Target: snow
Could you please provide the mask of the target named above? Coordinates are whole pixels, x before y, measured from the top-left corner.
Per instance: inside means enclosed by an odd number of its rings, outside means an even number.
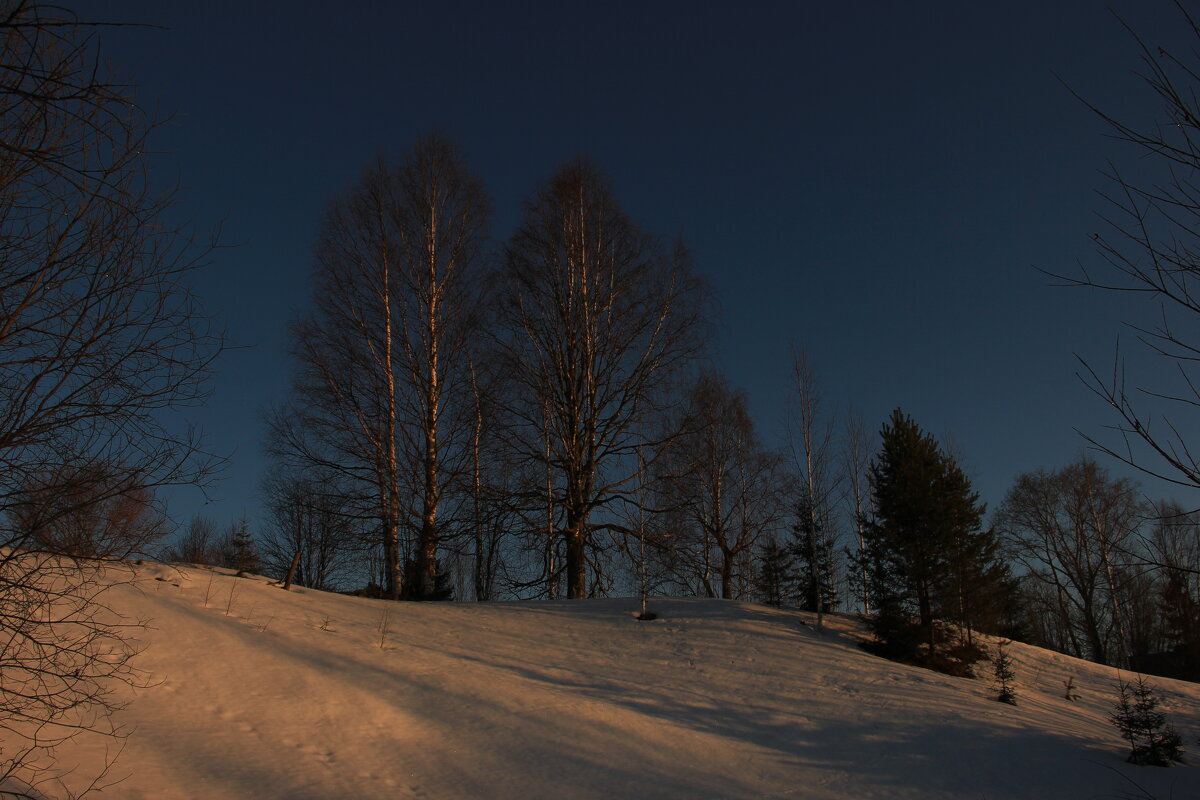
[[[132,729],[113,774],[125,779],[99,796],[150,800],[244,798],[495,798],[1074,798],[1139,796],[1200,798],[1200,767],[1142,768],[1125,765],[1123,743],[1106,719],[1112,708],[1117,671],[1017,643],[1011,646],[1019,706],[992,701],[991,679],[964,680],[888,662],[858,649],[862,627],[852,616],[827,616],[825,635],[817,635],[809,615],[746,603],[697,599],[651,600],[655,621],[636,622],[637,601],[609,600],[477,604],[398,604],[300,589],[285,592],[261,577],[238,578],[223,571],[149,564],[139,567],[137,584],[115,587],[111,600],[125,615],[150,619],[136,663],[151,678],[150,687],[126,692],[131,702],[119,719]],[[1154,678],[1168,716],[1194,750],[1200,726],[1200,685]],[[81,738],[60,750],[60,766],[86,776],[101,764],[110,742]],[[1066,677],[1073,676],[1079,702],[1063,699]]]

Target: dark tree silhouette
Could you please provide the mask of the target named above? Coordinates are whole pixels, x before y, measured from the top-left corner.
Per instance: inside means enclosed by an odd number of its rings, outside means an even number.
[[[933,657],[938,643],[935,618],[955,620],[961,582],[954,579],[963,566],[956,563],[955,553],[976,550],[972,543],[982,535],[981,520],[984,510],[964,473],[928,433],[923,432],[911,418],[897,408],[881,431],[881,448],[870,469],[873,516],[866,528],[865,560],[871,578],[872,604],[877,612],[873,622],[882,653],[903,658],[917,658],[919,643],[927,647],[921,657]],[[916,617],[915,629],[909,619]]]
[[[150,488],[137,485],[118,468],[107,465],[89,465],[82,467],[67,467],[51,475],[34,475],[29,477],[24,501],[10,513],[15,533],[28,538],[28,543],[52,553],[90,558],[125,558],[136,555],[146,555],[152,545],[168,535],[168,521]]]
[[[1171,370],[1153,370],[1157,380],[1164,374],[1175,374],[1175,382],[1148,382],[1128,378],[1126,359],[1119,346],[1110,371],[1080,358],[1082,380],[1116,414],[1111,436],[1086,434],[1088,441],[1098,449],[1150,475],[1187,487],[1200,487],[1200,454],[1194,450],[1194,413],[1200,402],[1200,384],[1195,370],[1200,356],[1200,341],[1195,334],[1200,308],[1200,129],[1200,64],[1197,59],[1200,28],[1183,4],[1176,3],[1181,17],[1179,28],[1193,45],[1179,50],[1146,41],[1131,30],[1143,69],[1138,73],[1159,108],[1158,118],[1142,122],[1119,119],[1086,100],[1082,100],[1108,127],[1114,139],[1126,143],[1137,160],[1131,175],[1111,164],[1107,170],[1105,228],[1092,235],[1104,266],[1074,274],[1048,273],[1065,285],[1122,293],[1128,298],[1129,323],[1140,351],[1152,362],[1166,361]]]
[[[436,133],[418,142],[398,165],[381,160],[366,171],[360,182],[329,206],[315,251],[314,311],[296,324],[294,352],[298,362],[293,405],[272,417],[272,450],[288,463],[301,469],[331,472],[370,504],[380,525],[387,596],[423,598],[435,592],[438,550],[447,526],[443,519],[448,492],[470,469],[471,438],[475,416],[468,347],[478,319],[473,312],[482,245],[490,208],[480,182],[470,174],[457,147]],[[406,562],[414,585],[403,587]],[[402,541],[405,530],[415,534],[410,541]]]
[[[1160,702],[1152,686],[1140,674],[1134,682],[1120,681],[1117,686],[1118,698],[1115,712],[1108,718],[1130,745],[1129,762],[1134,764],[1167,767],[1183,761],[1181,736],[1167,723],[1165,714],[1159,710]]]
[[[110,508],[166,485],[206,482],[220,461],[205,454],[199,435],[182,422],[178,412],[205,400],[210,367],[223,341],[186,287],[191,273],[207,253],[169,223],[172,196],[151,190],[148,170],[149,136],[157,125],[141,112],[129,88],[108,81],[92,38],[97,26],[56,5],[9,0],[0,3],[0,521],[0,730],[4,731],[0,779],[20,777],[29,782],[52,777],[54,744],[80,731],[116,732],[109,716],[111,680],[135,680],[121,621],[104,609],[103,590],[117,578],[117,568],[45,552],[44,543],[63,550],[57,533],[89,508]]]
[[[659,465],[665,471],[657,487],[660,506],[670,509],[666,546],[670,548],[676,582],[710,597],[741,598],[752,585],[751,575],[738,567],[749,562],[756,544],[777,527],[782,516],[780,457],[762,447],[749,412],[745,394],[732,389],[722,375],[704,372],[691,389],[687,410],[678,426],[682,431]]]
[[[1127,654],[1127,592],[1124,563],[1129,546],[1147,512],[1135,482],[1114,478],[1097,462],[1085,458],[1054,471],[1040,470],[1019,476],[1000,508],[996,520],[1015,559],[1023,566],[1025,579],[1043,585],[1054,604],[1042,611],[1057,622],[1073,655],[1109,664],[1120,663]]]
[[[509,242],[505,262],[497,281],[503,367],[512,384],[507,413],[512,424],[510,444],[527,462],[541,466],[547,478],[543,506],[561,510],[562,519],[550,534],[564,543],[568,598],[582,598],[588,595],[588,553],[597,531],[619,527],[615,516],[602,513],[620,500],[631,501],[641,479],[637,451],[647,445],[646,431],[672,400],[672,382],[696,355],[700,344],[702,293],[682,246],[669,251],[627,218],[606,179],[589,163],[575,160],[559,170],[528,203],[522,223]]]

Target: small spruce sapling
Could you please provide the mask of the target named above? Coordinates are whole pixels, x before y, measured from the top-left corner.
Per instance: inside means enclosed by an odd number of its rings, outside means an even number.
[[[1014,686],[1015,675],[1013,671],[1013,661],[1006,648],[1009,642],[1002,642],[998,644],[996,655],[992,661],[994,676],[994,686],[997,692],[995,699],[1000,702],[1012,705],[1017,705],[1017,696]]]
[[[1138,765],[1169,766],[1183,761],[1180,735],[1166,723],[1165,715],[1158,709],[1159,701],[1151,685],[1147,683],[1144,677],[1139,675],[1135,683],[1122,681],[1117,684],[1118,696],[1115,712],[1108,718],[1130,745],[1131,750],[1127,762]]]

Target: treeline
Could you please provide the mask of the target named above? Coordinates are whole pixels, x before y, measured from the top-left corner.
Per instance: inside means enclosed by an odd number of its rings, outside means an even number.
[[[1149,502],[1136,482],[1114,477],[1095,461],[1084,458],[1057,470],[1040,470],[1019,476],[997,513],[994,524],[1003,534],[1006,550],[1022,576],[1022,594],[1029,641],[1082,658],[1160,675],[1200,681],[1200,516],[1172,502]]]
[[[198,519],[173,556],[232,566],[234,559],[282,576],[298,557],[297,584],[402,599],[577,598],[634,592],[750,599],[816,611],[857,610],[871,614],[884,651],[931,654],[980,630],[1013,636],[1101,662],[1187,677],[1200,677],[1196,576],[1200,568],[1195,516],[1168,504],[1148,508],[1133,482],[1114,479],[1092,460],[1021,476],[991,520],[956,459],[898,409],[874,440],[862,419],[826,410],[812,364],[802,351],[792,357],[790,413],[784,442],[764,442],[743,394],[705,361],[711,299],[682,242],[664,242],[628,218],[603,174],[583,159],[564,164],[528,199],[516,230],[500,245],[491,238],[491,202],[455,144],[436,134],[421,139],[398,163],[380,158],[326,208],[313,256],[311,309],[291,326],[295,374],[290,399],[269,415],[266,441],[274,465],[263,486],[270,521],[255,533],[254,556],[232,554],[233,528],[218,545],[196,544],[212,524]]]
[[[578,598],[636,591],[735,598],[753,596],[759,588],[763,544],[793,528],[804,541],[809,595],[833,609],[840,591],[835,537],[840,465],[803,356],[796,357],[797,413],[789,448],[770,447],[760,439],[743,394],[705,363],[712,301],[683,244],[656,237],[627,217],[604,175],[583,159],[563,164],[525,203],[522,221],[502,245],[489,243],[490,203],[456,147],[438,134],[420,140],[398,164],[380,159],[328,207],[314,253],[313,308],[293,326],[296,373],[290,401],[270,414],[267,442],[276,464],[266,486],[272,522],[259,536],[267,569],[281,570],[300,553],[300,583],[358,589],[394,599]]]

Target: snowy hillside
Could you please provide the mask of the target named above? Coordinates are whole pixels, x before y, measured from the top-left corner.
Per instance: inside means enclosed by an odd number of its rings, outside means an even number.
[[[859,625],[849,617],[834,617],[824,637],[803,624],[806,615],[748,604],[706,600],[656,600],[657,621],[636,622],[631,601],[537,602],[514,604],[395,604],[298,589],[288,594],[259,578],[239,579],[222,572],[148,565],[140,568],[138,587],[119,587],[115,600],[124,613],[152,620],[139,662],[156,684],[137,693],[122,719],[134,728],[115,772],[129,777],[99,796],[155,800],[175,798],[365,798],[953,798],[1070,798],[1144,796],[1123,774],[1160,799],[1200,797],[1200,767],[1138,768],[1123,764],[1122,743],[1105,719],[1112,706],[1114,670],[1014,644],[1019,707],[990,701],[990,681],[952,678],[880,660],[858,649]],[[1200,686],[1156,679],[1170,717],[1194,753],[1200,728]],[[63,749],[61,766],[80,765],[82,776],[103,756],[104,743],[78,743]],[[1061,697],[1069,675],[1083,697],[1075,704]]]

